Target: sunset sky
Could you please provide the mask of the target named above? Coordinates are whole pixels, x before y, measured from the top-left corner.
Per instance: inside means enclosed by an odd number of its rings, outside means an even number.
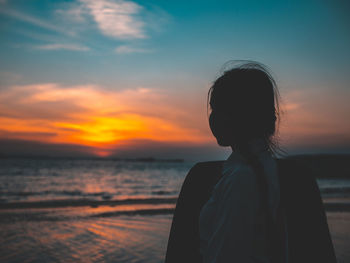
[[[83,156],[155,157],[159,158],[218,159],[227,156],[227,151],[219,148],[211,134],[207,122],[206,101],[207,91],[228,60],[255,60],[268,65],[277,81],[281,93],[283,114],[279,134],[281,144],[288,153],[350,153],[350,15],[350,5],[345,1],[260,1],[193,1],[189,0],[161,1],[78,0],[74,1],[24,0],[0,0],[0,155]]]

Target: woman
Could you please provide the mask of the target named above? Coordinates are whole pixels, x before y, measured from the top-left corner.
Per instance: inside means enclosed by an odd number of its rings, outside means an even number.
[[[259,262],[263,263],[278,262],[335,262],[335,257],[319,192],[315,181],[305,169],[293,164],[277,163],[273,156],[276,146],[274,138],[279,113],[277,88],[275,82],[264,66],[256,63],[246,63],[227,71],[215,81],[209,91],[208,98],[211,111],[209,119],[210,128],[220,146],[228,146],[232,148],[232,153],[226,161],[199,163],[192,168],[184,181],[175,211],[167,249],[166,262],[201,262],[205,263],[244,262]],[[297,187],[299,199],[290,191],[289,187]]]

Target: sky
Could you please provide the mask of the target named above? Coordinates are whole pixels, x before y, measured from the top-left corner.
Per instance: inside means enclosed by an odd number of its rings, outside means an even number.
[[[283,112],[278,134],[281,147],[289,154],[314,153],[350,153],[350,71],[350,16],[350,5],[345,1],[307,1],[204,1],[164,1],[84,0],[67,1],[33,0],[0,0],[0,156],[74,156],[179,158],[204,160],[225,158],[230,150],[218,147],[208,125],[206,98],[209,87],[232,60],[252,60],[260,62],[268,66],[277,82],[282,99],[281,103]]]

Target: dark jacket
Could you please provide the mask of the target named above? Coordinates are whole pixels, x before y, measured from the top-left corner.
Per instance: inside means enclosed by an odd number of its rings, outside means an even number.
[[[336,259],[320,194],[316,181],[309,170],[288,159],[277,160],[280,185],[281,199],[281,205],[285,212],[288,229],[289,259],[289,263],[335,263]],[[189,172],[184,181],[176,206],[170,233],[166,255],[165,263],[183,263],[187,262],[196,263],[202,262],[199,250],[199,216],[202,206],[207,202],[210,197],[211,190],[221,177],[221,168],[224,161],[218,161],[214,162],[209,162],[197,163]]]

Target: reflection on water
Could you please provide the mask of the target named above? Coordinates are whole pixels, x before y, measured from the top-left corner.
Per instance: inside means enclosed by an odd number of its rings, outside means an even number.
[[[129,217],[107,218],[97,218],[84,220],[48,222],[49,221],[23,221],[16,224],[6,224],[6,227],[0,236],[0,240],[2,245],[0,249],[0,255],[1,262],[118,262],[163,262],[164,258],[164,254],[171,216],[161,215],[163,216],[149,216],[141,217],[137,216]]]

